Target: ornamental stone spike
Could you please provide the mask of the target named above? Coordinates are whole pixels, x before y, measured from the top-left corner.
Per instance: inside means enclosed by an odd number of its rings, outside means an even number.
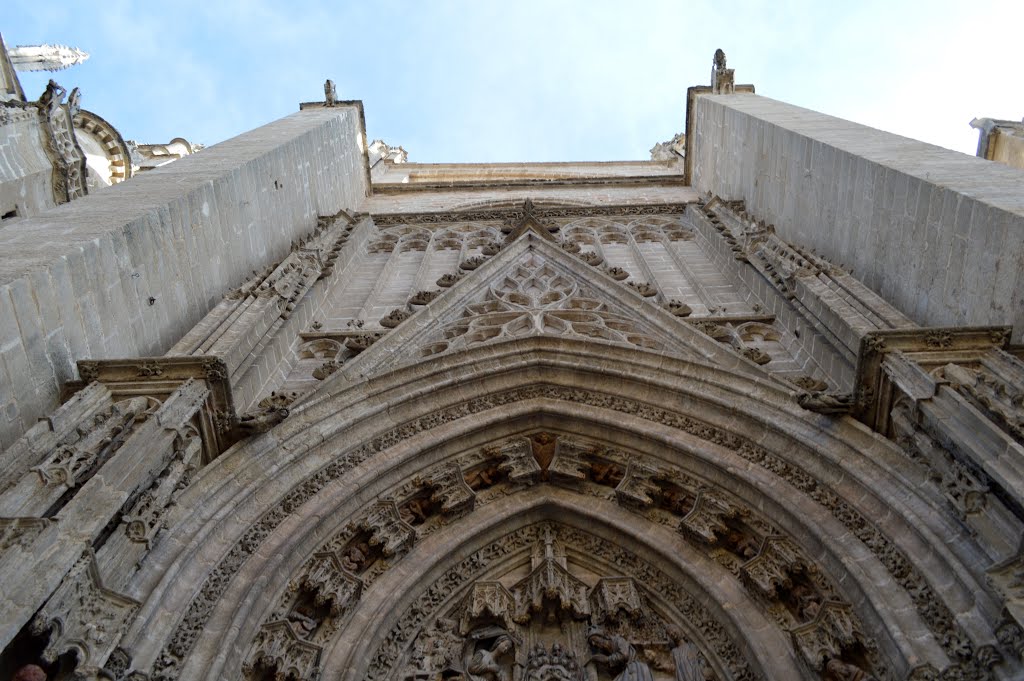
[[[27,72],[32,71],[58,71],[83,62],[89,58],[89,54],[77,48],[61,45],[54,45],[44,44],[42,45],[18,46],[10,49],[9,54],[12,63],[17,71]]]

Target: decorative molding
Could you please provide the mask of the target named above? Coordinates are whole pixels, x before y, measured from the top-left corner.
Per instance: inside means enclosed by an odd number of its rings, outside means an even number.
[[[869,549],[909,595],[922,619],[940,644],[955,659],[974,650],[970,640],[956,622],[955,617],[908,556],[860,512],[828,487],[806,472],[745,438],[685,415],[623,397],[577,388],[547,385],[534,385],[489,395],[455,405],[403,424],[345,453],[295,487],[286,497],[272,506],[244,533],[207,577],[176,627],[154,670],[154,679],[165,681],[178,678],[180,664],[192,649],[213,609],[236,572],[268,536],[300,505],[360,463],[418,433],[504,405],[540,398],[552,399],[612,410],[681,430],[702,439],[727,448],[753,464],[763,467],[815,501],[840,522]],[[708,530],[696,533],[712,542],[716,538],[715,523],[706,524]]]
[[[118,642],[128,622],[140,605],[137,601],[105,588],[102,584],[93,553],[88,549],[74,565],[54,593],[31,621],[30,628],[33,634],[41,636],[49,633],[49,639],[41,658],[51,665],[66,653],[73,652],[77,659],[76,671],[87,676],[90,670],[95,673]]]
[[[374,224],[380,227],[403,224],[439,224],[469,222],[516,221],[524,218],[524,211],[521,205],[485,210],[477,209],[462,211],[408,213],[382,213],[372,214]],[[671,215],[682,214],[690,203],[601,205],[581,206],[545,206],[543,202],[533,204],[533,216],[537,219],[546,219],[572,217],[614,216]]]
[[[78,367],[82,381],[71,381],[64,385],[65,399],[92,382],[99,382],[107,388],[115,401],[144,396],[163,401],[189,379],[204,382],[210,391],[200,411],[197,426],[202,439],[205,463],[211,461],[246,433],[235,414],[235,408],[227,366],[222,358],[214,356],[196,355],[192,356],[170,356],[99,360],[79,360]]]

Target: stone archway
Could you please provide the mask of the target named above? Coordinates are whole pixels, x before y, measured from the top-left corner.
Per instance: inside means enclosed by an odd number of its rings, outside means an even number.
[[[523,493],[538,507],[557,508],[560,494],[599,500],[587,523],[607,523],[610,516],[625,517],[616,530],[619,544],[635,543],[637,537],[672,535],[675,547],[703,547],[704,561],[746,595],[740,607],[715,594],[709,583],[697,596],[717,618],[729,612],[722,626],[756,678],[772,666],[765,641],[791,641],[787,659],[811,679],[831,656],[874,668],[880,678],[901,678],[923,663],[946,668],[954,646],[985,646],[978,614],[953,619],[952,611],[987,614],[993,607],[969,569],[935,539],[944,521],[931,517],[907,482],[884,468],[893,446],[848,421],[837,421],[802,412],[785,389],[719,368],[607,345],[540,337],[467,350],[394,371],[313,399],[273,431],[230,452],[210,467],[181,501],[195,512],[177,514],[171,537],[157,551],[154,597],[144,605],[139,620],[170,622],[159,651],[136,630],[140,660],[151,654],[157,678],[192,678],[198,673],[237,678],[287,604],[289,590],[310,582],[303,573],[331,538],[376,526],[360,518],[373,502],[384,499],[398,507],[426,489],[461,488],[462,498],[442,496],[431,513],[450,518],[437,533],[459,533],[473,522],[504,535],[520,523],[512,512],[494,518],[466,508],[466,457],[532,433],[546,432],[624,451],[622,478],[632,462],[635,488],[605,485],[606,499],[587,494],[595,461],[615,464],[615,458],[585,450],[580,456],[592,468],[577,480],[532,482],[508,497],[510,505]],[[380,592],[411,604],[429,572],[444,573],[449,557],[484,546],[453,544],[440,556],[426,548],[434,539],[414,527],[375,544],[388,548],[374,559],[388,564],[370,585],[357,573],[359,594],[327,639],[312,645],[293,631],[275,642],[268,662],[294,642],[316,669],[356,676],[366,670],[335,650],[360,650],[366,659],[377,656],[373,641],[387,636],[374,618],[386,601],[372,596],[384,581],[412,571],[421,576]],[[725,538],[737,528],[726,523],[721,535],[672,530],[649,517],[651,493],[672,467],[727,500],[767,517],[772,527],[757,536],[757,547]],[[818,601],[818,612],[844,613],[825,627],[817,614],[786,620],[782,613],[793,574],[812,567],[837,589]],[[767,550],[775,551],[776,580],[787,593],[775,605],[743,565]],[[710,647],[702,641],[709,662],[726,678],[739,678]],[[664,572],[679,581],[695,569],[668,560]],[[736,620],[736,610],[770,623],[766,629]],[[415,632],[393,658],[396,665],[407,659]],[[641,552],[664,557],[665,550],[649,540]],[[715,550],[746,558],[714,561]],[[408,525],[398,508],[388,523]],[[183,616],[168,604],[189,601]],[[719,520],[745,516],[738,512],[719,512]],[[789,541],[802,557],[784,556]],[[688,513],[705,500],[697,490]],[[384,608],[396,618],[402,608],[397,604]],[[915,640],[901,635],[904,631],[922,632]],[[322,598],[333,607],[341,596]],[[782,536],[773,549],[768,537]]]

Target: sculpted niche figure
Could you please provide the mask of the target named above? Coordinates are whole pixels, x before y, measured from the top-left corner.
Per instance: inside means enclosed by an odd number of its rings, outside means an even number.
[[[470,641],[481,641],[492,640],[490,647],[481,647],[473,651],[466,664],[466,671],[471,681],[512,681],[511,667],[514,654],[515,644],[508,632],[499,627],[486,627],[469,635]]]
[[[621,667],[622,671],[615,677],[615,681],[654,681],[650,667],[642,661],[634,646],[621,636],[615,634],[609,635],[597,629],[588,635],[588,642],[592,648],[601,651],[591,657],[590,662],[606,665],[613,670]]]
[[[704,665],[697,647],[685,638],[680,627],[671,624],[667,629],[670,638],[673,644],[671,655],[675,669],[675,681],[704,681],[705,677],[704,670]]]

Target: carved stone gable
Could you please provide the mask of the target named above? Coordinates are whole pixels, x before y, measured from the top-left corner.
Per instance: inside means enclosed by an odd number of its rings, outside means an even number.
[[[739,352],[712,340],[670,312],[656,298],[645,299],[643,291],[616,281],[615,272],[604,273],[529,229],[482,264],[473,264],[473,269],[447,289],[415,304],[418,311],[320,383],[303,401],[316,400],[315,396],[382,371],[421,361],[423,357],[449,353],[483,344],[531,336],[546,336],[612,343],[695,359],[701,358],[762,378],[766,375],[740,358]]]

